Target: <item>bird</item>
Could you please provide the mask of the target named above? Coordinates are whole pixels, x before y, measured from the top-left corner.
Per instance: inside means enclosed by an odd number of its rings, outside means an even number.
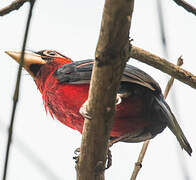
[[[170,108],[164,98],[159,84],[148,74],[134,66],[127,64],[126,65],[122,75],[116,98],[116,109],[114,117],[114,122],[110,134],[110,141],[115,140],[127,134],[129,135],[125,138],[120,139],[120,141],[130,143],[136,143],[151,139],[168,127],[176,137],[182,149],[184,149],[190,156],[192,152],[192,149],[189,143]],[[89,87],[94,61],[93,59],[74,61],[68,57],[54,50],[42,50],[40,51],[25,51],[23,67],[32,77],[37,87],[41,93],[46,111],[50,113],[53,118],[55,118],[65,125],[82,133],[84,119],[79,110],[88,98]],[[19,63],[22,52],[10,51],[6,51],[7,54]]]

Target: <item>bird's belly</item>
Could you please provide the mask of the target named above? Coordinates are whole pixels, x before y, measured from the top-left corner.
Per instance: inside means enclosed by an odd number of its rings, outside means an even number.
[[[134,134],[139,131],[144,130],[142,129],[148,125],[147,116],[146,118],[145,104],[141,98],[133,96],[134,97],[130,96],[130,97],[122,99],[122,100],[121,104],[117,105],[116,108],[116,112],[114,118],[114,123],[111,132],[110,136],[114,137],[118,137],[128,133],[132,133]]]
[[[50,113],[54,115],[58,120],[67,126],[73,129],[78,130],[82,134],[83,125],[84,121],[83,118],[79,112],[81,105],[87,100],[88,96],[88,91],[89,85],[81,85],[79,86],[75,85],[71,85],[58,90],[55,94],[55,96],[49,96],[47,104]],[[116,111],[113,125],[110,136],[114,137],[118,137],[127,133],[131,133],[142,129],[148,124],[145,118],[144,104],[141,98],[131,97],[122,99],[122,102],[116,106]]]

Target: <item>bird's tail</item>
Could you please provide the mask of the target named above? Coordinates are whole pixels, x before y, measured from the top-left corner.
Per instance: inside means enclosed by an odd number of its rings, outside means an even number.
[[[166,117],[167,119],[168,126],[169,128],[173,133],[176,137],[179,143],[183,150],[184,149],[191,157],[192,149],[182,130],[179,125],[176,119],[167,103],[166,104],[165,100],[161,100],[157,97],[155,98],[157,102],[160,106],[163,112],[165,112],[165,114],[169,117]]]

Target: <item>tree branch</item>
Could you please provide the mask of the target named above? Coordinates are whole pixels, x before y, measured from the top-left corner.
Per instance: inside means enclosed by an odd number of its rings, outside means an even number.
[[[1,9],[0,10],[0,16],[3,16],[15,10],[18,10],[25,2],[29,2],[31,0],[17,0],[13,2],[9,5]]]
[[[105,3],[99,39],[96,51],[96,58],[93,69],[88,99],[86,109],[91,118],[91,119],[85,118],[79,161],[76,168],[77,172],[77,180],[104,180],[104,172],[107,152],[108,150],[108,141],[112,124],[115,107],[116,94],[124,67],[129,57],[130,46],[129,43],[129,33],[132,15],[134,0],[128,0],[124,1],[118,0],[106,0]]]
[[[182,7],[189,12],[195,15],[196,15],[196,8],[194,7],[190,4],[183,0],[173,0],[175,3]]]
[[[134,46],[132,46],[130,53],[130,57],[131,57],[156,68],[163,72],[168,74],[178,80],[190,86],[195,89],[196,89],[196,76],[185,70],[176,65],[173,64],[168,61],[153,54],[149,52]]]

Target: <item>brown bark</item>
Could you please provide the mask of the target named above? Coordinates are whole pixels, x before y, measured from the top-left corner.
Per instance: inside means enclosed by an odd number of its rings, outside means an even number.
[[[168,61],[153,54],[140,48],[133,46],[132,47],[130,53],[130,57],[131,57],[156,68],[163,72],[168,74],[182,82],[190,86],[195,89],[196,89],[196,76],[189,72],[183,69],[178,66],[173,64]]]
[[[134,1],[132,0],[106,0],[103,15],[100,34],[96,52],[96,60],[94,65],[87,104],[86,108],[88,113],[93,119],[85,119],[79,161],[77,167],[77,180],[104,180],[104,171],[105,165],[108,146],[108,141],[111,128],[113,122],[113,118],[115,107],[116,94],[124,67],[129,57],[130,46],[129,43],[129,33]]]
[[[1,9],[0,10],[0,16],[3,16],[15,10],[18,10],[25,2],[29,2],[31,0],[17,0],[13,2],[9,5]]]

